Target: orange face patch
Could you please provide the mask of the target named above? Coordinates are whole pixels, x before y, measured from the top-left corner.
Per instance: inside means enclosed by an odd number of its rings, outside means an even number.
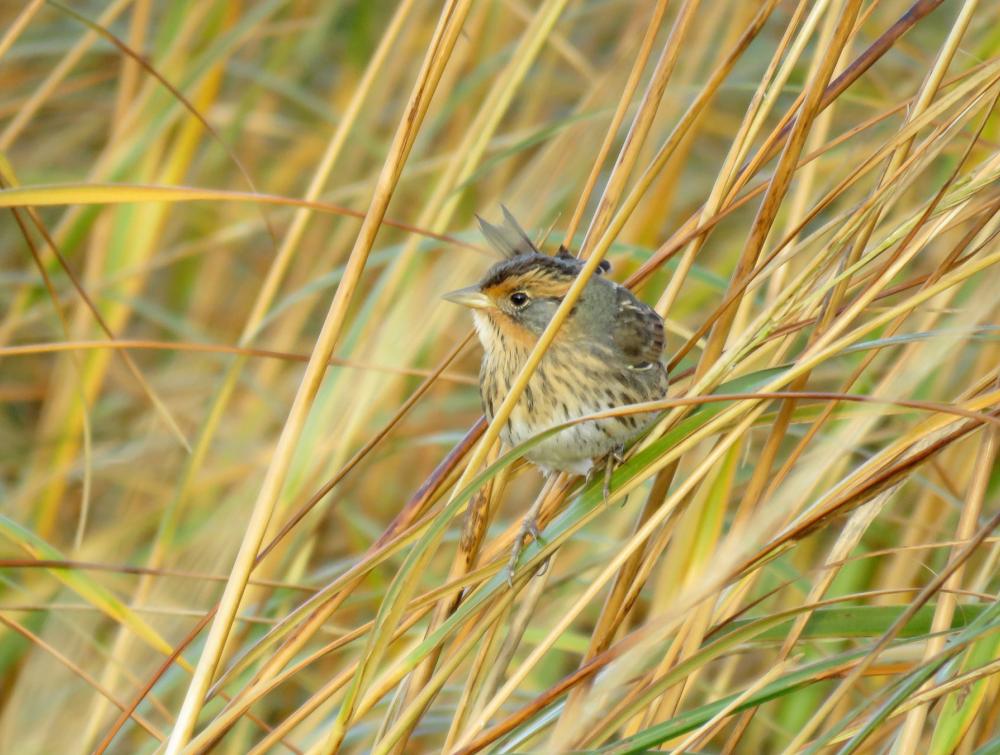
[[[537,340],[537,336],[518,322],[511,316],[499,309],[492,309],[484,313],[491,321],[500,333],[513,344],[517,344],[530,350]]]
[[[519,275],[507,277],[494,285],[484,289],[485,293],[497,302],[501,301],[516,291],[523,291],[534,298],[564,297],[572,282],[564,279],[556,279],[542,271],[532,271]]]

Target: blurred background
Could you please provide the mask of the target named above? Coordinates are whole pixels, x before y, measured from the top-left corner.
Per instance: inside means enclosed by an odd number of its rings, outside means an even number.
[[[263,542],[290,526],[254,571],[188,751],[595,751],[598,747],[749,753],[840,747],[876,752],[986,752],[998,742],[997,540],[998,290],[997,202],[1000,9],[995,3],[878,1],[410,0],[392,2],[84,0],[0,6],[0,750],[7,752],[153,752],[172,731],[206,635],[190,633],[221,596],[294,401],[338,285],[346,308],[331,362],[294,444]],[[538,472],[519,463],[488,474],[489,524],[472,548],[459,508],[444,509],[477,436],[479,350],[468,316],[439,295],[474,281],[491,263],[473,213],[497,221],[503,203],[544,247],[605,254],[612,272],[666,317],[674,397],[781,391],[813,392],[795,401],[770,397],[674,408],[618,477],[624,506],[569,488],[552,499],[553,547],[562,545],[548,574],[509,590],[500,575],[515,525],[543,484]],[[385,164],[401,167],[381,228],[356,280],[348,264]],[[424,62],[443,66],[408,156],[393,151]],[[434,43],[440,18],[458,26],[451,46]],[[440,587],[467,587],[459,612]],[[596,656],[593,675],[569,677]]]

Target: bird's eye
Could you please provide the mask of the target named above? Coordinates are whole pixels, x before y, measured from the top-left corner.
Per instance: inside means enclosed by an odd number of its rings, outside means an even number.
[[[527,294],[520,291],[518,291],[511,294],[509,298],[512,304],[517,307],[522,307],[527,303],[529,298]]]

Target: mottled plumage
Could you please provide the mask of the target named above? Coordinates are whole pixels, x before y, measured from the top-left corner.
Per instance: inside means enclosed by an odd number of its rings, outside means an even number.
[[[550,427],[579,416],[664,397],[667,389],[667,371],[660,358],[664,343],[663,323],[659,315],[625,288],[597,274],[590,281],[543,358],[501,432],[502,441],[511,447]],[[480,220],[485,237],[503,258],[475,285],[447,297],[472,307],[476,329],[484,350],[479,382],[485,413],[490,420],[584,263],[563,250],[553,257],[541,253],[505,209],[505,223],[500,228]],[[653,421],[653,413],[587,421],[562,431],[529,450],[525,457],[547,470],[587,474],[595,460],[612,453]],[[609,269],[603,262],[599,273]]]
[[[656,312],[623,287],[601,276],[611,267],[602,261],[545,353],[500,433],[506,446],[514,446],[547,429],[577,417],[665,397],[668,383],[666,367],[659,361],[664,344],[663,322]],[[483,234],[502,258],[477,284],[445,295],[447,299],[472,308],[477,334],[485,350],[480,372],[480,389],[486,415],[491,421],[530,353],[585,263],[561,248],[555,256],[543,255],[504,207],[504,224],[498,228],[480,219]],[[555,434],[530,449],[525,457],[550,473],[558,471],[588,474],[598,459],[605,459],[605,495],[607,499],[611,465],[619,456],[625,442],[643,430],[656,418],[654,412],[580,422]],[[529,534],[538,539],[537,514],[544,499],[540,496],[528,513],[514,542],[507,573],[511,585],[524,539]]]

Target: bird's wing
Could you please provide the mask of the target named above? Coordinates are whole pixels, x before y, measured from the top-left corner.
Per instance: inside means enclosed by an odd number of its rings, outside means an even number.
[[[662,319],[653,308],[640,301],[627,289],[617,285],[617,311],[612,331],[612,338],[615,345],[623,354],[631,367],[639,367],[658,362],[664,347],[664,328]]]

